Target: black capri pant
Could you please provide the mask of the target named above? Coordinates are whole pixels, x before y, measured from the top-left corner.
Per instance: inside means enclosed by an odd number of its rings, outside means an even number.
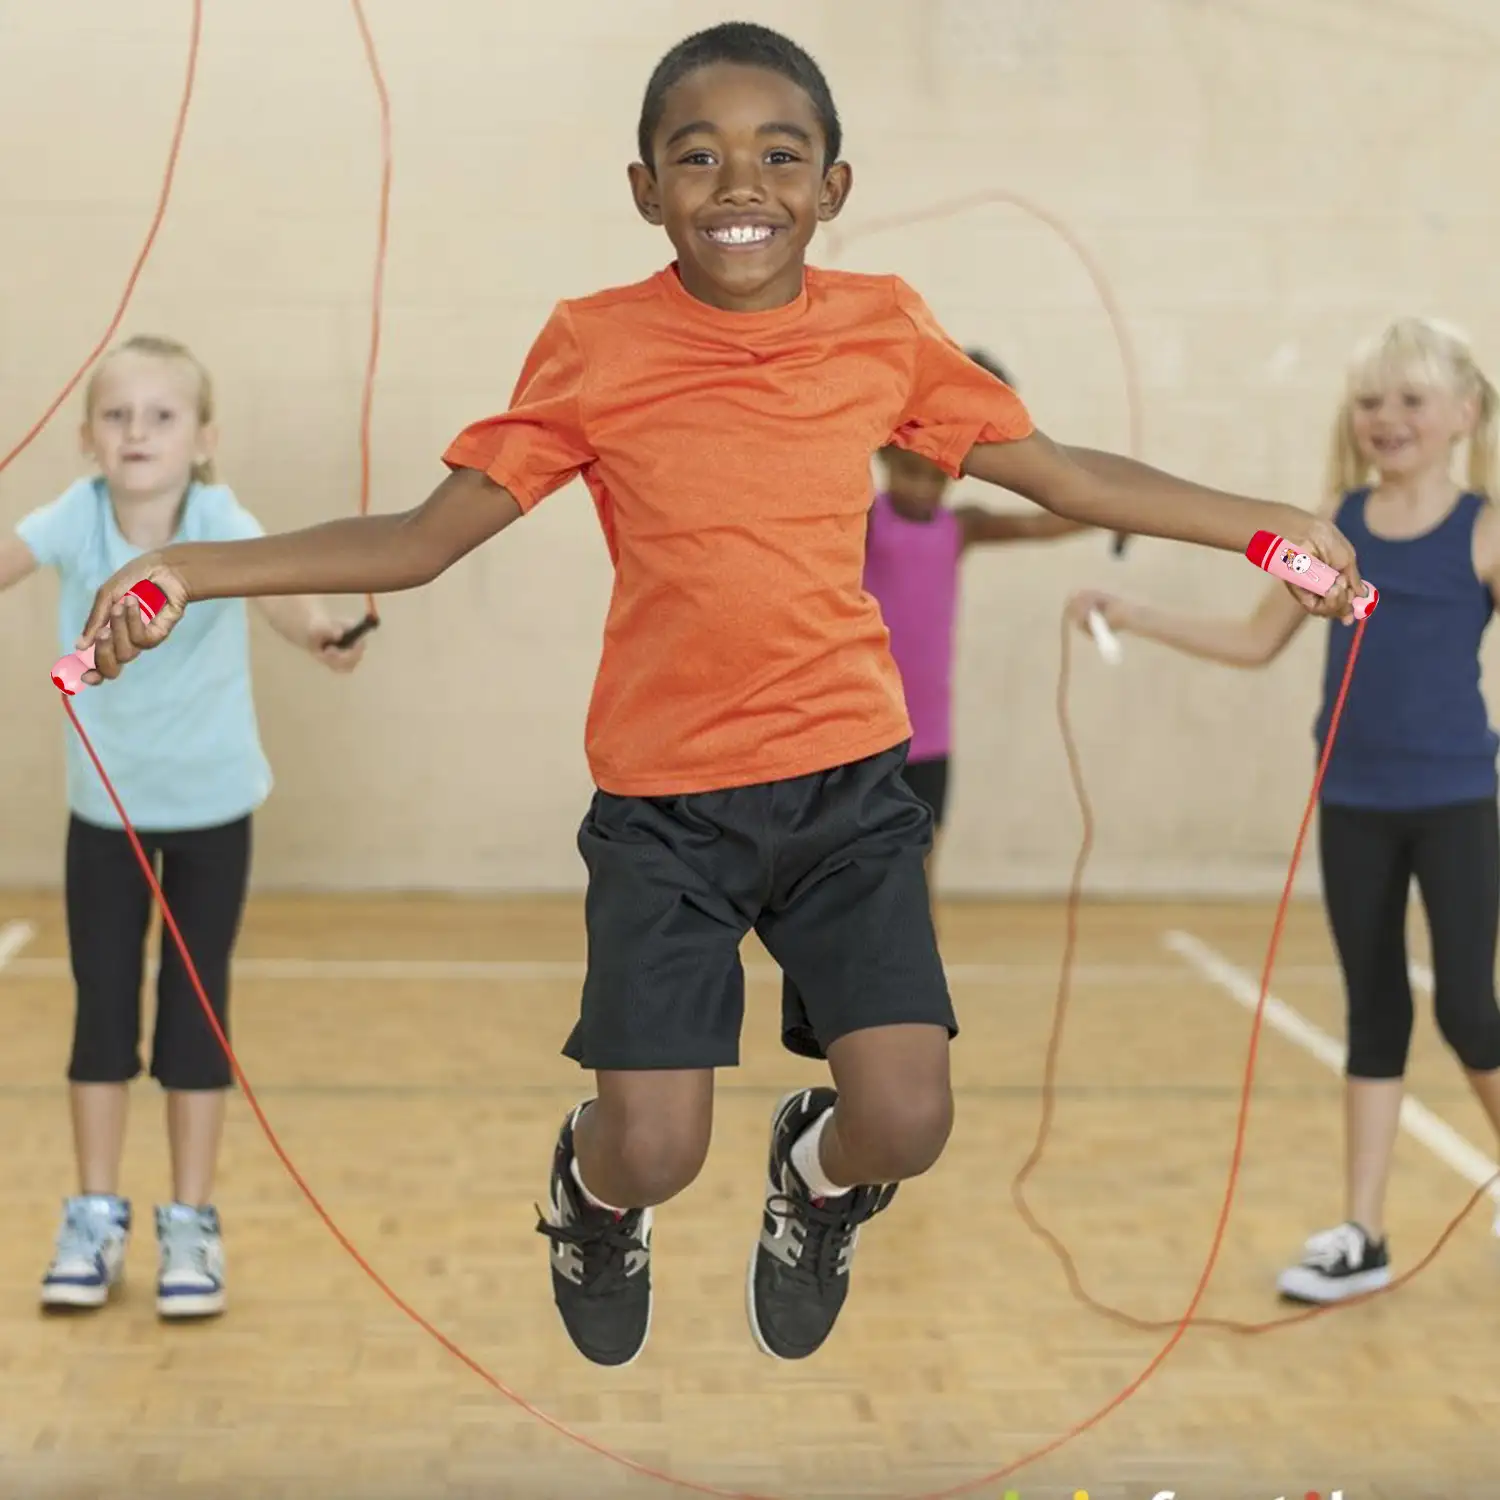
[[[1348,1076],[1390,1080],[1404,1075],[1414,1019],[1405,934],[1410,881],[1415,876],[1427,917],[1433,958],[1435,1016],[1442,1035],[1465,1069],[1483,1073],[1500,1067],[1500,1016],[1494,977],[1500,904],[1500,816],[1494,799],[1409,811],[1370,810],[1324,805],[1320,808],[1320,846],[1325,904],[1344,975],[1347,1001]]]
[[[154,903],[149,886],[124,832],[70,819],[66,849],[66,902],[71,961],[76,989],[75,1029],[67,1077],[73,1083],[120,1083],[140,1075],[141,999],[146,939]],[[229,967],[245,901],[251,853],[251,818],[225,825],[189,831],[139,833],[220,1025],[228,1036]],[[166,1090],[222,1090],[232,1084],[232,1069],[208,1022],[171,933],[162,926],[151,1074]]]

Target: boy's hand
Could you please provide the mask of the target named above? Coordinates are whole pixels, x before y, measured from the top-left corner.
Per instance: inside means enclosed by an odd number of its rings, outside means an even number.
[[[1342,577],[1326,595],[1321,596],[1290,583],[1284,585],[1302,608],[1312,615],[1339,619],[1348,625],[1354,622],[1352,601],[1367,594],[1367,589],[1359,574],[1353,548],[1337,529],[1324,519],[1311,516],[1301,516],[1281,531],[1285,540],[1338,570]]]
[[[352,672],[361,660],[365,650],[366,639],[362,636],[349,647],[341,649],[335,643],[357,622],[340,622],[325,618],[315,623],[310,630],[309,649],[318,660],[335,672],[344,673]]]
[[[84,675],[82,681],[89,686],[118,677],[123,667],[141,653],[162,644],[182,616],[189,598],[185,583],[171,568],[161,562],[158,554],[146,554],[123,567],[100,588],[75,649],[95,645],[95,670]],[[166,597],[161,609],[148,623],[129,589],[142,580],[152,581]]]

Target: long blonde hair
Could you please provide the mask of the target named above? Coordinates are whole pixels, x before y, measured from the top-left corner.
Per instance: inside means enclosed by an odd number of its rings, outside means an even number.
[[[1500,399],[1495,386],[1476,362],[1470,343],[1461,331],[1439,320],[1413,317],[1396,320],[1379,334],[1361,344],[1348,365],[1344,396],[1333,429],[1328,470],[1328,486],[1333,499],[1367,485],[1371,478],[1369,467],[1358,451],[1353,435],[1352,412],[1356,397],[1391,382],[1405,380],[1420,386],[1443,386],[1461,399],[1474,401],[1476,414],[1474,426],[1468,440],[1468,490],[1493,499],[1500,425]]]
[[[177,360],[190,366],[198,377],[197,418],[200,426],[206,426],[215,420],[215,403],[212,379],[207,369],[185,344],[165,337],[144,334],[135,335],[108,351],[94,368],[85,390],[85,419],[93,416],[98,379],[109,360],[120,354],[133,353],[164,359]],[[217,479],[213,459],[205,459],[193,465],[192,477],[197,483],[212,484]]]

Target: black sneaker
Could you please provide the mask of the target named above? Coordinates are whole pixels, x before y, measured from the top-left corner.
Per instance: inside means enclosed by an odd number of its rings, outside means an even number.
[[[861,1224],[889,1205],[897,1186],[857,1186],[833,1199],[814,1199],[791,1163],[791,1149],[798,1136],[837,1101],[836,1090],[824,1087],[798,1091],[784,1097],[773,1116],[768,1175],[762,1230],[750,1260],[747,1291],[748,1319],[757,1345],[770,1356],[789,1360],[809,1357],[831,1334],[847,1295],[851,1262]]]
[[[575,1107],[564,1123],[555,1149],[546,1214],[539,1213],[538,1231],[551,1241],[551,1268],[554,1299],[567,1332],[580,1353],[596,1364],[621,1367],[630,1364],[645,1346],[650,1328],[652,1301],[650,1270],[651,1208],[636,1209],[620,1214],[588,1204],[573,1175],[574,1126],[586,1103]]]
[[[1283,1272],[1278,1281],[1278,1291],[1284,1299],[1300,1303],[1327,1304],[1381,1288],[1389,1283],[1391,1275],[1387,1242],[1383,1239],[1377,1242],[1358,1224],[1348,1222],[1316,1234],[1306,1242],[1302,1262]]]

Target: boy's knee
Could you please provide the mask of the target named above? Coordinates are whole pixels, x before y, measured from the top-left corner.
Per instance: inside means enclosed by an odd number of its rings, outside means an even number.
[[[638,1187],[632,1201],[646,1205],[654,1205],[668,1200],[684,1190],[695,1180],[702,1168],[706,1155],[706,1143],[662,1132],[644,1131],[627,1136],[621,1144],[623,1168]]]
[[[911,1088],[889,1098],[848,1105],[842,1095],[839,1106],[839,1135],[845,1146],[867,1169],[862,1175],[867,1181],[894,1182],[918,1176],[929,1170],[941,1156],[951,1133],[955,1111],[951,1090],[945,1083]]]
[[[654,1206],[675,1197],[696,1179],[705,1161],[709,1143],[709,1128],[697,1121],[632,1111],[596,1119],[596,1148],[612,1160],[613,1170],[632,1186],[628,1199],[632,1206]]]

